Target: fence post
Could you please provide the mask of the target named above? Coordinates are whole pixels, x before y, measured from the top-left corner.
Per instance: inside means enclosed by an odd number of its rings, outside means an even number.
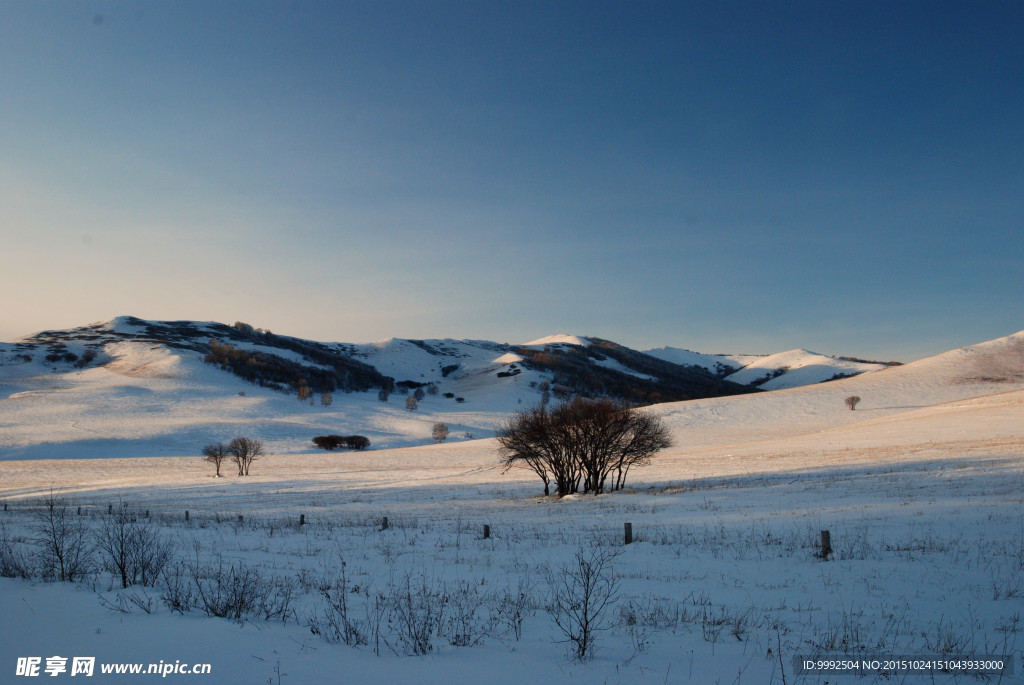
[[[632,540],[632,525],[629,521],[624,524],[624,536],[626,545],[631,544]]]
[[[243,516],[244,515],[240,514],[238,516],[238,522],[241,523],[243,522]]]
[[[490,526],[486,524],[484,524],[483,529],[483,538],[485,539],[489,539],[490,535]]]
[[[189,512],[187,509],[185,512],[185,521],[188,522],[189,520]]]
[[[82,510],[81,506],[78,506],[77,509],[77,515],[81,516],[82,512]],[[6,509],[6,506],[5,507]]]
[[[389,526],[388,517],[384,515],[382,522],[382,526],[381,530],[387,530]]]
[[[300,514],[299,525],[301,526],[305,525],[305,514]]]
[[[110,504],[108,504],[108,515],[112,515],[113,510],[113,506],[112,503]]]
[[[830,531],[824,529],[821,533],[821,559],[827,559],[832,554],[832,550],[830,536]]]

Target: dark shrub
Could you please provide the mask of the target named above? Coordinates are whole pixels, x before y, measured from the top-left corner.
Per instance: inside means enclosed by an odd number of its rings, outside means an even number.
[[[370,446],[370,440],[364,436],[357,435],[347,436],[346,441],[347,445],[350,449],[363,450]]]
[[[328,435],[326,436],[318,436],[313,438],[312,442],[318,447],[325,450],[333,450],[347,445],[347,439],[345,436],[335,435]]]

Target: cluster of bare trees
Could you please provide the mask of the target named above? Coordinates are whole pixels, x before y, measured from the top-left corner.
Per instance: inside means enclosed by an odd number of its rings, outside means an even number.
[[[627,404],[606,399],[576,398],[549,410],[544,404],[515,414],[498,432],[499,452],[505,470],[518,465],[532,470],[543,480],[545,495],[549,494],[552,481],[559,497],[579,492],[603,493],[606,489],[616,490],[623,488],[630,467],[647,464],[655,453],[672,445],[669,432],[660,419],[652,414],[632,409]]]
[[[174,543],[160,532],[158,526],[145,514],[132,510],[123,502],[116,509],[111,505],[108,515],[100,519],[99,527],[90,527],[88,518],[82,515],[81,506],[74,512],[65,499],[52,491],[39,502],[33,515],[32,535],[27,538],[31,551],[25,552],[0,524],[0,576],[30,579],[38,576],[44,579],[71,582],[79,581],[101,570],[109,571],[124,589],[137,584],[152,586],[174,552]]]
[[[201,450],[205,461],[214,465],[216,470],[216,477],[220,477],[220,470],[223,462],[229,459],[237,465],[239,476],[247,476],[252,463],[264,454],[264,446],[261,440],[244,437],[237,437],[226,443],[216,443],[207,445]]]

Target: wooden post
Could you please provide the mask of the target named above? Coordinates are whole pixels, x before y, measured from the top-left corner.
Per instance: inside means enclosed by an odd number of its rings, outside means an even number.
[[[821,559],[827,559],[832,554],[832,550],[830,538],[830,531],[824,529],[821,533]]]
[[[305,514],[300,514],[299,525],[301,526],[305,525]]]
[[[490,526],[486,524],[483,527],[483,538],[485,539],[489,539],[490,535]]]
[[[188,522],[189,520],[189,512],[187,509],[185,512],[185,521]]]
[[[238,516],[238,522],[241,523],[243,522],[243,516],[244,515],[240,514]]]
[[[382,522],[382,530],[387,530],[389,526],[388,517],[384,516]]]
[[[150,518],[150,510],[146,510],[145,513],[145,518],[148,519]]]
[[[4,506],[4,510],[5,512],[8,511],[8,505],[5,501]]]
[[[624,525],[624,537],[626,545],[631,544],[632,540],[632,526],[630,522],[626,522]]]
[[[81,506],[78,506],[77,511],[77,515],[81,516],[82,512]]]
[[[112,515],[113,510],[113,506],[112,503],[110,504],[108,504],[108,515]]]

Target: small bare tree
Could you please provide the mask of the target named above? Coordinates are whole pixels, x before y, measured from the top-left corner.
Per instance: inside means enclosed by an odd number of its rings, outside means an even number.
[[[862,399],[858,396],[854,395],[846,398],[845,401],[846,404],[851,411],[855,409],[857,405]]]
[[[92,571],[92,547],[88,529],[81,517],[72,514],[66,501],[52,491],[40,503],[40,508],[36,516],[35,535],[34,540],[40,549],[40,565],[44,577],[55,577],[62,581],[72,582]]]
[[[238,437],[233,439],[229,442],[227,447],[232,456],[232,458],[238,467],[238,476],[248,476],[251,463],[263,455],[263,444],[261,440],[242,437]]]
[[[221,477],[220,469],[222,464],[229,455],[229,449],[222,443],[214,443],[203,447],[202,452],[204,461],[215,465],[215,477]]]
[[[332,393],[328,392],[321,393],[321,405],[326,408],[331,406],[333,403],[333,397]]]
[[[449,434],[449,429],[445,423],[434,423],[432,430],[432,438],[438,443],[445,441]]]
[[[615,602],[620,581],[613,572],[612,563],[621,551],[604,548],[594,548],[587,553],[582,550],[576,552],[574,562],[560,567],[558,574],[551,579],[552,590],[551,603],[548,610],[558,629],[572,646],[575,658],[583,662],[592,657],[594,643],[598,632],[609,629],[612,623],[605,611]]]
[[[156,526],[148,519],[140,518],[137,512],[131,511],[126,503],[121,502],[119,506],[103,519],[95,537],[103,568],[120,579],[123,589],[138,583],[152,585],[172,556],[174,544],[161,536]]]
[[[413,396],[407,396],[405,404],[407,410],[412,411],[418,409],[418,400]]]

